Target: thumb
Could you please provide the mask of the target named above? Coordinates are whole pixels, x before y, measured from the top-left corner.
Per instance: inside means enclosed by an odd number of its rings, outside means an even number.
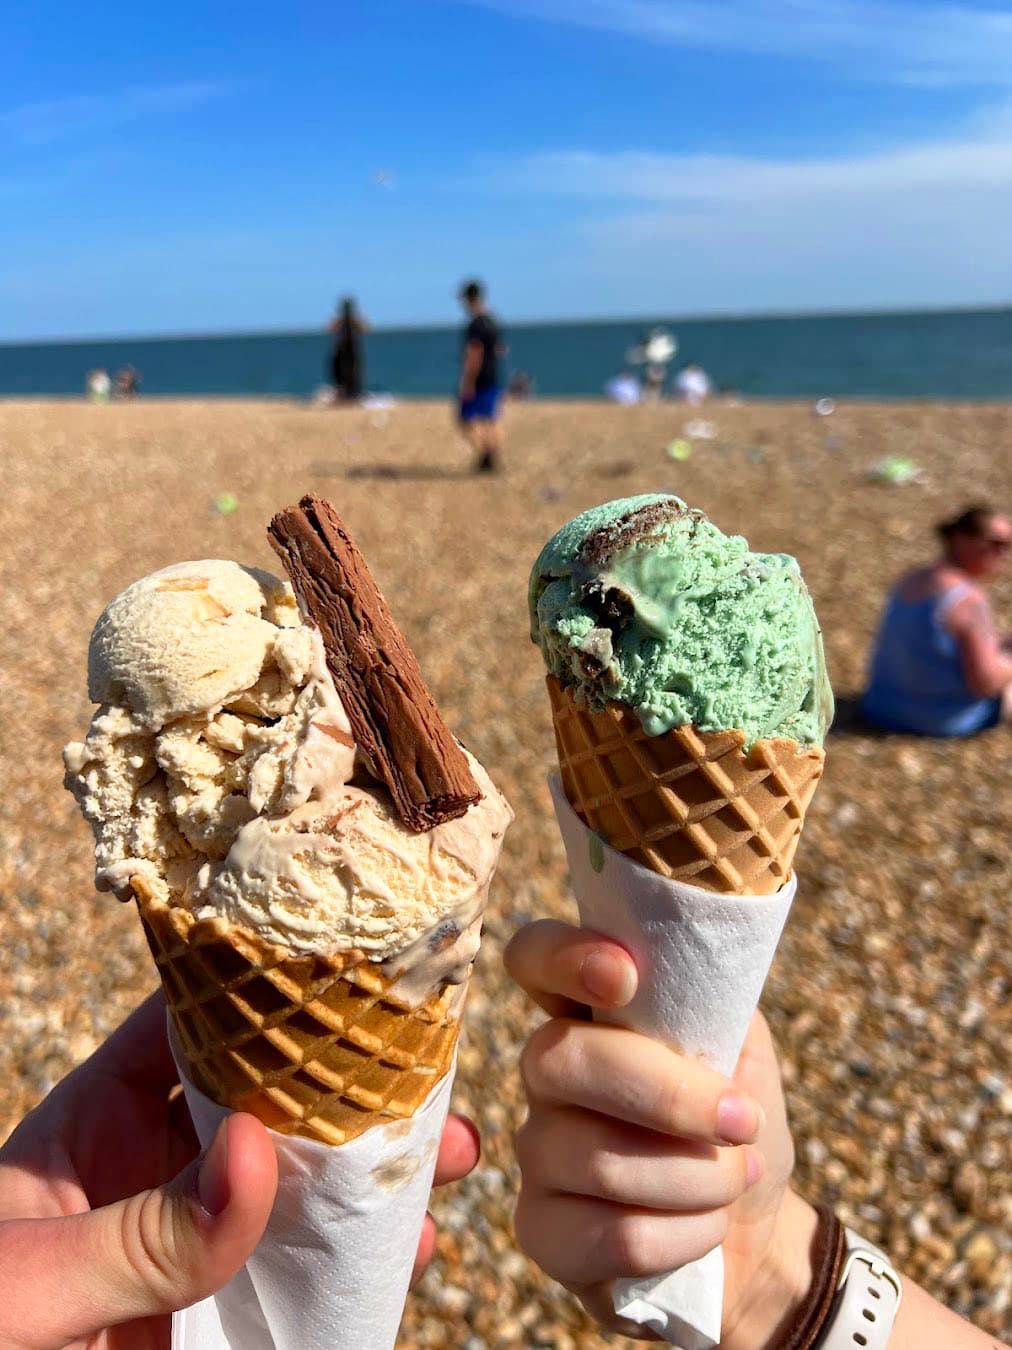
[[[256,1246],[270,1216],[277,1185],[277,1163],[266,1127],[250,1115],[234,1114],[223,1120],[208,1151],[165,1185],[93,1211],[58,1219],[15,1220],[0,1224],[0,1269],[4,1270],[4,1297],[0,1301],[0,1341],[4,1331],[35,1347],[60,1346],[120,1323],[177,1311],[217,1291],[237,1273]]]

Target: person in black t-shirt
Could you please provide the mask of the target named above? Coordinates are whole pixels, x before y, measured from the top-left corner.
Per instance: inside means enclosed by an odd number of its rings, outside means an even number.
[[[502,390],[499,364],[504,352],[498,325],[487,309],[482,284],[470,280],[460,291],[461,302],[471,317],[464,333],[459,388],[459,419],[463,431],[476,453],[475,472],[493,472],[499,470],[502,447],[502,433],[498,421]]]

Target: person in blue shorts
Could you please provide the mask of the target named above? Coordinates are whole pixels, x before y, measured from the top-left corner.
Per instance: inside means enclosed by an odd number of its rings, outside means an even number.
[[[497,472],[501,468],[502,430],[498,420],[502,395],[500,360],[504,352],[499,326],[487,309],[484,290],[480,282],[473,280],[461,286],[460,299],[470,318],[464,332],[459,387],[459,419],[462,430],[475,451],[475,472]]]

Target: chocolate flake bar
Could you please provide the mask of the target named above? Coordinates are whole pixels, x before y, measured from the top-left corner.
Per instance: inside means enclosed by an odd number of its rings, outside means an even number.
[[[332,504],[312,494],[274,517],[267,532],[307,613],[320,630],[331,675],[350,721],[355,741],[389,790],[405,825],[419,833],[465,813],[481,796],[464,753],[442,717],[424,681],[416,657],[398,629],[366,563]]]

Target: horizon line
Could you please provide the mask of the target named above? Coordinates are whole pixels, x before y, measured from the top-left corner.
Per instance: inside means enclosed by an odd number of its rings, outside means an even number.
[[[896,317],[911,317],[990,313],[1012,310],[1012,298],[983,304],[950,304],[868,309],[832,308],[819,310],[783,309],[748,311],[722,310],[695,312],[674,317],[648,314],[569,316],[560,318],[514,319],[503,324],[506,329],[644,324],[689,324],[715,321],[744,322],[779,320]],[[52,336],[25,338],[0,338],[0,348],[44,346],[77,346],[131,342],[166,342],[318,336],[328,336],[328,330],[322,326],[303,328],[230,329],[197,331],[175,330],[148,333],[132,332],[69,336]],[[460,323],[419,322],[372,326],[371,334],[418,332],[454,332],[460,327]]]

